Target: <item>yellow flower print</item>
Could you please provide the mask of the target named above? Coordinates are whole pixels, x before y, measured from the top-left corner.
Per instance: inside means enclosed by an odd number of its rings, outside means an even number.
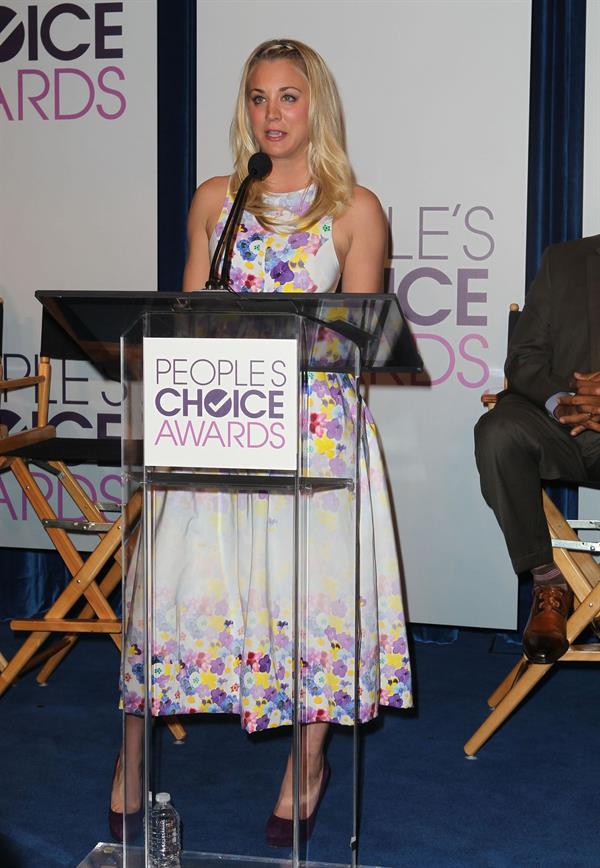
[[[201,683],[208,686],[211,690],[217,687],[217,674],[209,671],[203,671],[201,674]]]
[[[335,441],[328,437],[324,436],[317,439],[315,443],[317,453],[325,455],[327,458],[331,459],[335,457],[335,452],[336,448]]]
[[[223,616],[219,615],[210,615],[208,621],[209,619],[209,628],[213,630],[221,630],[223,626]]]
[[[254,678],[255,684],[265,689],[269,687],[269,674],[266,672],[254,672]]]

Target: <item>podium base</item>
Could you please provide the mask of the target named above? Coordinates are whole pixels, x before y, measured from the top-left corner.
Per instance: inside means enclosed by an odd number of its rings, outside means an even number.
[[[291,859],[281,858],[253,857],[186,851],[181,855],[181,868],[264,868],[291,868],[294,864]],[[122,868],[123,862],[122,846],[118,844],[99,843],[76,868]],[[128,868],[145,868],[143,848],[128,848]],[[331,863],[308,861],[301,861],[296,865],[300,868],[351,868],[350,863]],[[357,865],[357,868],[385,868],[381,865],[374,866]]]

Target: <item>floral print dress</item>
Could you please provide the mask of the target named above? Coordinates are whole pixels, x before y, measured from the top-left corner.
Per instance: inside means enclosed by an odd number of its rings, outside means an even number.
[[[293,501],[290,495],[267,493],[170,492],[158,496],[155,554],[155,621],[152,645],[152,713],[156,715],[229,712],[240,715],[242,726],[249,732],[292,723],[292,591]],[[303,720],[354,724],[355,638],[353,512],[348,491],[328,490],[312,494],[308,502],[308,562],[307,615],[303,622]],[[365,409],[360,459],[361,492],[360,547],[361,552],[359,718],[363,722],[375,717],[380,704],[404,709],[412,705],[411,681],[397,552],[383,465],[373,420]],[[315,192],[311,189],[269,196],[269,204],[283,226],[289,217],[289,231],[266,229],[248,212],[242,214],[233,252],[230,277],[237,292],[327,292],[336,290],[340,274],[332,237],[332,218],[324,218],[302,232],[292,229],[296,217],[306,211]],[[357,403],[354,380],[348,374],[309,373],[307,388],[310,474],[318,476],[354,476],[347,466],[352,457]],[[143,615],[140,558],[134,557],[125,587],[129,618],[122,676],[123,704],[129,714],[144,711],[143,660]],[[210,246],[214,249],[233,201],[228,193]]]

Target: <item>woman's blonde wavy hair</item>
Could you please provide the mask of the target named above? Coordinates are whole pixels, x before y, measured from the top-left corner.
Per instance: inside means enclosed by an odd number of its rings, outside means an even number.
[[[345,132],[341,103],[335,82],[326,64],[319,54],[302,42],[291,39],[274,39],[262,43],[253,51],[243,67],[235,111],[230,130],[230,141],[234,162],[234,170],[231,182],[231,192],[235,193],[247,172],[248,159],[259,149],[251,131],[248,112],[248,79],[256,65],[261,61],[288,60],[295,64],[307,79],[309,87],[309,132],[308,165],[311,181],[316,187],[315,197],[309,209],[300,220],[297,228],[306,228],[326,216],[340,216],[349,205],[352,195],[354,176],[345,148]],[[269,216],[262,198],[264,184],[254,181],[245,207],[265,226],[276,227],[276,220]]]

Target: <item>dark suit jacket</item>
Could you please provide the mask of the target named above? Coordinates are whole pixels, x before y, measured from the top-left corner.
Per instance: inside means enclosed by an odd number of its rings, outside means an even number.
[[[517,392],[542,407],[553,393],[569,390],[571,377],[576,372],[600,371],[600,235],[549,246],[544,253],[539,270],[526,297],[525,305],[511,337],[505,369],[510,392]]]

